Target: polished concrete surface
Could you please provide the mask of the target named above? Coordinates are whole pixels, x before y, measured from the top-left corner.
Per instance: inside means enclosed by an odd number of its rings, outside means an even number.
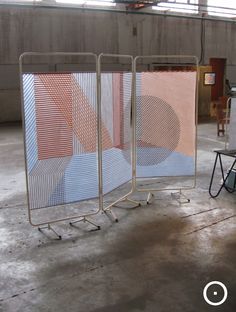
[[[0,271],[0,311],[22,312],[47,311],[63,312],[68,311],[85,312],[136,312],[140,311],[161,312],[195,312],[216,311],[231,312],[236,311],[236,195],[223,191],[217,199],[211,199],[208,192],[209,181],[215,155],[212,150],[224,147],[224,138],[216,138],[216,124],[200,124],[198,134],[198,168],[196,189],[183,192],[192,202],[180,204],[170,196],[170,192],[156,192],[153,204],[145,205],[146,193],[134,194],[133,198],[139,200],[143,206],[133,209],[129,204],[113,210],[119,218],[118,224],[102,213],[90,219],[102,226],[100,231],[94,231],[92,226],[83,223],[71,228],[67,222],[54,225],[55,230],[62,235],[62,240],[56,240],[53,232],[45,230],[45,235],[29,225],[26,206],[22,134],[19,125],[0,126],[0,244],[1,248]],[[222,305],[214,307],[204,301],[202,293],[205,285],[212,281],[222,281],[228,289],[228,298]],[[223,296],[223,288],[211,286],[207,294],[212,302],[220,301]],[[225,167],[230,166],[230,159],[225,159]],[[217,176],[215,187],[219,186],[220,177]]]

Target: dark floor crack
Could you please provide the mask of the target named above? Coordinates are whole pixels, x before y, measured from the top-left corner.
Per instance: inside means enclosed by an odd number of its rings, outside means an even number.
[[[214,222],[208,225],[202,227],[190,232],[184,234],[187,235],[192,234],[202,230],[213,226],[218,224],[222,222],[230,219],[236,217],[236,214],[233,215],[220,220]]]
[[[218,209],[220,209],[220,207],[215,207],[217,208],[213,208],[208,210],[201,211],[190,215],[187,215],[180,218],[186,218],[201,214],[212,211]]]

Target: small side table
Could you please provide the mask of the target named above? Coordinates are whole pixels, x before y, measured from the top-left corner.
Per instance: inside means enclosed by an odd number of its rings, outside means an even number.
[[[233,193],[235,191],[225,185],[228,178],[236,163],[236,150],[216,150],[214,151],[216,154],[215,161],[213,169],[209,187],[209,193],[212,198],[216,198],[220,193],[223,188],[225,188],[229,193]],[[222,177],[222,183],[218,191],[214,194],[212,192],[212,186],[214,178],[216,167],[218,161],[219,159],[221,173]],[[226,175],[225,175],[223,166],[222,161],[222,156],[232,157],[232,164]]]

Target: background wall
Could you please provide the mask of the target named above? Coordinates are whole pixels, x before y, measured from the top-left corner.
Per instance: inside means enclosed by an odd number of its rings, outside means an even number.
[[[0,122],[20,120],[20,104],[18,58],[21,53],[27,51],[35,51],[46,52],[50,51],[87,52],[102,53],[100,52],[139,55],[160,54],[188,54],[200,57],[202,52],[202,64],[208,64],[210,57],[227,58],[227,76],[231,82],[236,82],[236,35],[236,24],[230,22],[201,20],[153,15],[144,15],[120,13],[90,11],[82,9],[62,9],[58,8],[0,7]],[[203,39],[205,49],[201,52],[201,27],[205,28]],[[199,114],[204,116],[208,110],[200,108]]]

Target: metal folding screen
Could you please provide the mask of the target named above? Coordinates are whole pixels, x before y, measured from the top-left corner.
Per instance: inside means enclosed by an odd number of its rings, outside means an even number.
[[[145,192],[162,190],[154,185],[151,189],[145,183],[140,188],[140,181],[148,181],[161,177],[193,177],[193,186],[166,187],[163,189],[188,189],[195,186],[196,172],[196,134],[197,70],[197,58],[189,56],[162,56],[134,57],[127,55],[100,54],[98,58],[93,53],[24,53],[20,58],[21,84],[27,190],[29,217],[31,224],[36,226],[93,215],[101,210],[106,211],[121,200],[129,200],[134,203],[129,197],[135,190]],[[92,70],[74,70],[46,70],[39,72],[32,70],[23,70],[24,58],[37,57],[91,57]],[[177,57],[182,67],[184,58],[188,60],[192,70],[169,70],[157,67],[160,61],[165,59],[169,65]],[[35,223],[32,219],[32,211],[41,211],[54,206],[63,208],[62,218],[58,214],[58,209],[54,210],[52,217]],[[158,70],[152,71],[140,70],[139,62],[154,60]],[[119,70],[114,70],[117,59],[119,64]],[[84,204],[77,206],[82,200]]]
[[[196,171],[196,119],[197,85],[197,61],[195,57],[181,56],[151,56],[149,57],[136,57],[134,63],[135,73],[136,131],[135,147],[136,151],[136,187],[138,191],[155,191],[163,189],[177,190],[195,187]],[[187,187],[178,185],[177,187],[168,182],[169,186],[159,189],[158,186],[148,187],[144,184],[140,186],[139,181],[150,181],[151,178],[166,177],[193,177],[193,185]],[[187,58],[195,68],[189,71],[180,68],[173,71],[169,69],[170,65],[163,66],[162,58],[167,64],[171,64],[175,58],[182,60]],[[140,61],[149,62],[154,61],[157,68],[155,71],[138,71],[137,67]]]
[[[29,214],[30,222],[36,226],[74,218],[82,217],[98,213],[99,205],[94,202],[95,210],[90,207],[79,214],[80,208],[73,210],[71,216],[66,213],[61,219],[54,218],[37,222],[32,221],[32,210],[56,206],[64,206],[86,200],[98,198],[98,188],[97,139],[98,135],[97,96],[97,77],[96,73],[97,61],[96,55],[89,53],[84,54],[78,53],[52,53],[48,54],[26,53],[21,56],[20,62],[21,68],[22,108],[24,125],[26,174]],[[92,59],[94,70],[90,72],[46,72],[40,73],[23,71],[23,60],[27,57],[37,56],[41,57],[48,56],[52,57],[59,56],[86,56]]]
[[[127,187],[130,189],[127,193],[127,189],[121,190],[118,194],[111,191],[113,191],[129,182],[132,182],[133,178],[132,172],[133,166],[132,154],[133,146],[132,107],[133,103],[133,57],[124,55],[117,55],[101,54],[98,59],[99,90],[100,98],[99,102],[100,120],[101,131],[100,132],[100,137],[101,169],[101,180],[103,201],[102,205],[104,210],[108,210],[111,206],[120,201],[127,198],[133,191],[132,183]],[[123,71],[105,71],[103,68],[107,60],[115,60],[118,58],[127,62],[127,69]],[[109,194],[113,196],[109,201]]]

